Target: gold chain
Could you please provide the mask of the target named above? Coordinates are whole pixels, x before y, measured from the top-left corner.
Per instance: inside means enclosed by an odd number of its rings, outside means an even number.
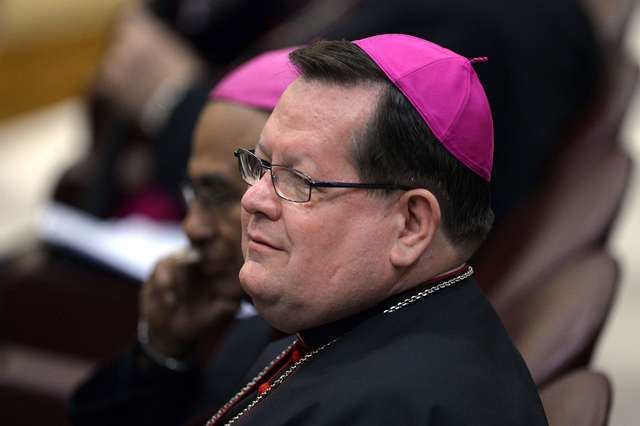
[[[247,392],[258,382],[262,379],[269,369],[283,358],[294,345],[294,342],[285,349],[275,358],[261,371],[248,383],[238,392],[225,404],[221,407],[218,411],[206,424],[206,426],[210,426],[214,424],[225,412],[228,408],[232,406]]]
[[[474,272],[473,268],[469,265],[467,271],[448,280],[442,282],[420,292],[409,297],[398,303],[383,311],[384,314],[392,313],[407,306],[419,300],[436,292],[459,282],[471,276]]]
[[[327,343],[309,352],[292,365],[285,371],[263,392],[258,394],[256,398],[246,407],[226,423],[225,426],[231,425],[262,400],[274,389],[286,380],[287,377],[289,376],[303,364],[316,355],[336,342],[339,338],[335,338]],[[293,344],[286,349],[253,379],[227,403],[206,423],[206,426],[213,426],[216,421],[224,415],[227,408],[235,404],[236,401],[240,399],[242,395],[257,383],[275,363],[282,359],[283,356],[295,345]]]

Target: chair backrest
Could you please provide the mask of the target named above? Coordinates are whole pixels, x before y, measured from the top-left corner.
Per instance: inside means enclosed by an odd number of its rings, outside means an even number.
[[[0,408],[0,424],[18,426],[40,424],[53,424],[62,426],[70,424],[67,413],[67,401],[75,387],[88,377],[94,365],[82,359],[5,342],[0,342]]]
[[[607,425],[612,396],[612,392],[610,383],[606,376],[600,373],[583,370],[579,370],[557,379],[541,389],[540,395],[547,415],[550,426],[603,426]]]
[[[504,246],[491,253],[492,247],[488,246],[489,255],[482,261],[503,269],[490,289],[489,298],[499,312],[508,309],[513,300],[545,280],[549,273],[556,269],[574,255],[588,248],[604,246],[624,196],[632,170],[632,162],[629,156],[619,149],[602,158],[591,170],[583,170],[575,178],[561,180],[554,186],[547,187],[540,197],[529,204],[529,209],[521,214],[520,221],[512,223],[499,231]],[[487,279],[480,267],[479,281]]]
[[[614,259],[604,251],[591,251],[579,255],[554,272],[547,280],[539,282],[500,315],[506,328],[522,355],[530,370],[536,384],[541,385],[569,370],[589,363],[594,346],[606,320],[614,299],[618,280],[618,265]]]
[[[503,284],[507,276],[514,273],[513,269],[522,269],[523,256],[537,237],[540,228],[545,226],[541,218],[548,214],[545,210],[549,208],[561,212],[561,217],[567,208],[562,202],[564,191],[568,193],[585,193],[583,181],[593,179],[594,171],[604,168],[603,160],[619,149],[617,142],[620,127],[638,82],[639,70],[637,63],[624,55],[618,55],[617,61],[609,64],[610,75],[607,79],[605,89],[599,99],[585,116],[575,125],[575,129],[568,137],[567,141],[555,157],[554,162],[546,179],[541,183],[540,190],[517,210],[513,212],[495,229],[479,255],[476,269],[479,282],[488,293]],[[609,219],[610,223],[616,215],[614,210]],[[575,200],[578,195],[569,195],[568,198]],[[604,240],[607,235],[601,235],[597,238]],[[618,163],[626,160],[609,160]],[[630,169],[630,165],[623,168]]]
[[[138,303],[139,283],[99,269],[89,263],[73,262],[66,258],[48,252],[32,261],[23,263],[17,262],[10,264],[0,276],[4,286],[4,302],[0,324],[0,340],[94,360],[107,360],[114,357],[135,340],[138,314]]]
[[[571,170],[580,169],[589,169],[603,157],[617,147],[620,129],[635,93],[639,76],[639,67],[637,62],[627,54],[613,54],[606,59],[605,71],[599,95],[587,111],[574,124],[566,142],[559,151],[554,161],[552,174],[547,185],[553,185],[558,179],[577,174]]]

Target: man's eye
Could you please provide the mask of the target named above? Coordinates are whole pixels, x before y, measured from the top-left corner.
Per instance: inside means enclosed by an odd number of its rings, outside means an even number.
[[[225,193],[230,191],[231,189],[229,185],[228,185],[217,183],[218,184],[203,185],[199,188],[203,191],[209,193]]]
[[[216,176],[212,175],[210,176],[204,176],[194,182],[194,186],[201,190],[210,191],[215,191],[228,192],[232,187],[231,182],[225,178],[221,176]]]

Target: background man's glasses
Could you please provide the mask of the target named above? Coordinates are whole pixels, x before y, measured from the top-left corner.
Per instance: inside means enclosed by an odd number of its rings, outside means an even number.
[[[251,151],[244,149],[238,149],[233,153],[238,159],[241,178],[249,185],[253,185],[257,183],[267,171],[271,171],[271,179],[275,192],[279,197],[288,201],[301,203],[310,201],[312,188],[347,188],[372,189],[409,190],[414,188],[408,186],[402,185],[382,183],[360,183],[325,181],[316,181],[302,172],[290,167],[279,165],[271,164],[259,158]]]
[[[228,180],[222,177],[214,175],[208,175],[197,178],[195,181],[187,180],[182,183],[182,195],[187,207],[196,202],[203,208],[210,209],[223,206],[234,200],[238,200],[241,194]]]

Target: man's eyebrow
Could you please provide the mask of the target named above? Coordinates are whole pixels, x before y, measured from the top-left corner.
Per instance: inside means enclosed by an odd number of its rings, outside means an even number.
[[[259,140],[256,145],[254,152],[256,152],[258,151],[266,156],[266,157],[271,158],[271,151],[267,148],[261,142],[261,140]]]
[[[217,173],[208,173],[195,176],[194,178],[190,179],[192,183],[195,183],[206,187],[221,186],[231,186],[232,184],[230,180],[225,176],[221,174]]]
[[[264,162],[271,164],[273,160],[271,150],[266,146],[262,142],[262,138],[260,138],[255,147],[254,154]],[[283,157],[282,161],[279,161],[277,165],[279,165],[293,168],[293,167],[302,160],[296,155],[292,155],[292,153],[285,151],[283,153]]]

